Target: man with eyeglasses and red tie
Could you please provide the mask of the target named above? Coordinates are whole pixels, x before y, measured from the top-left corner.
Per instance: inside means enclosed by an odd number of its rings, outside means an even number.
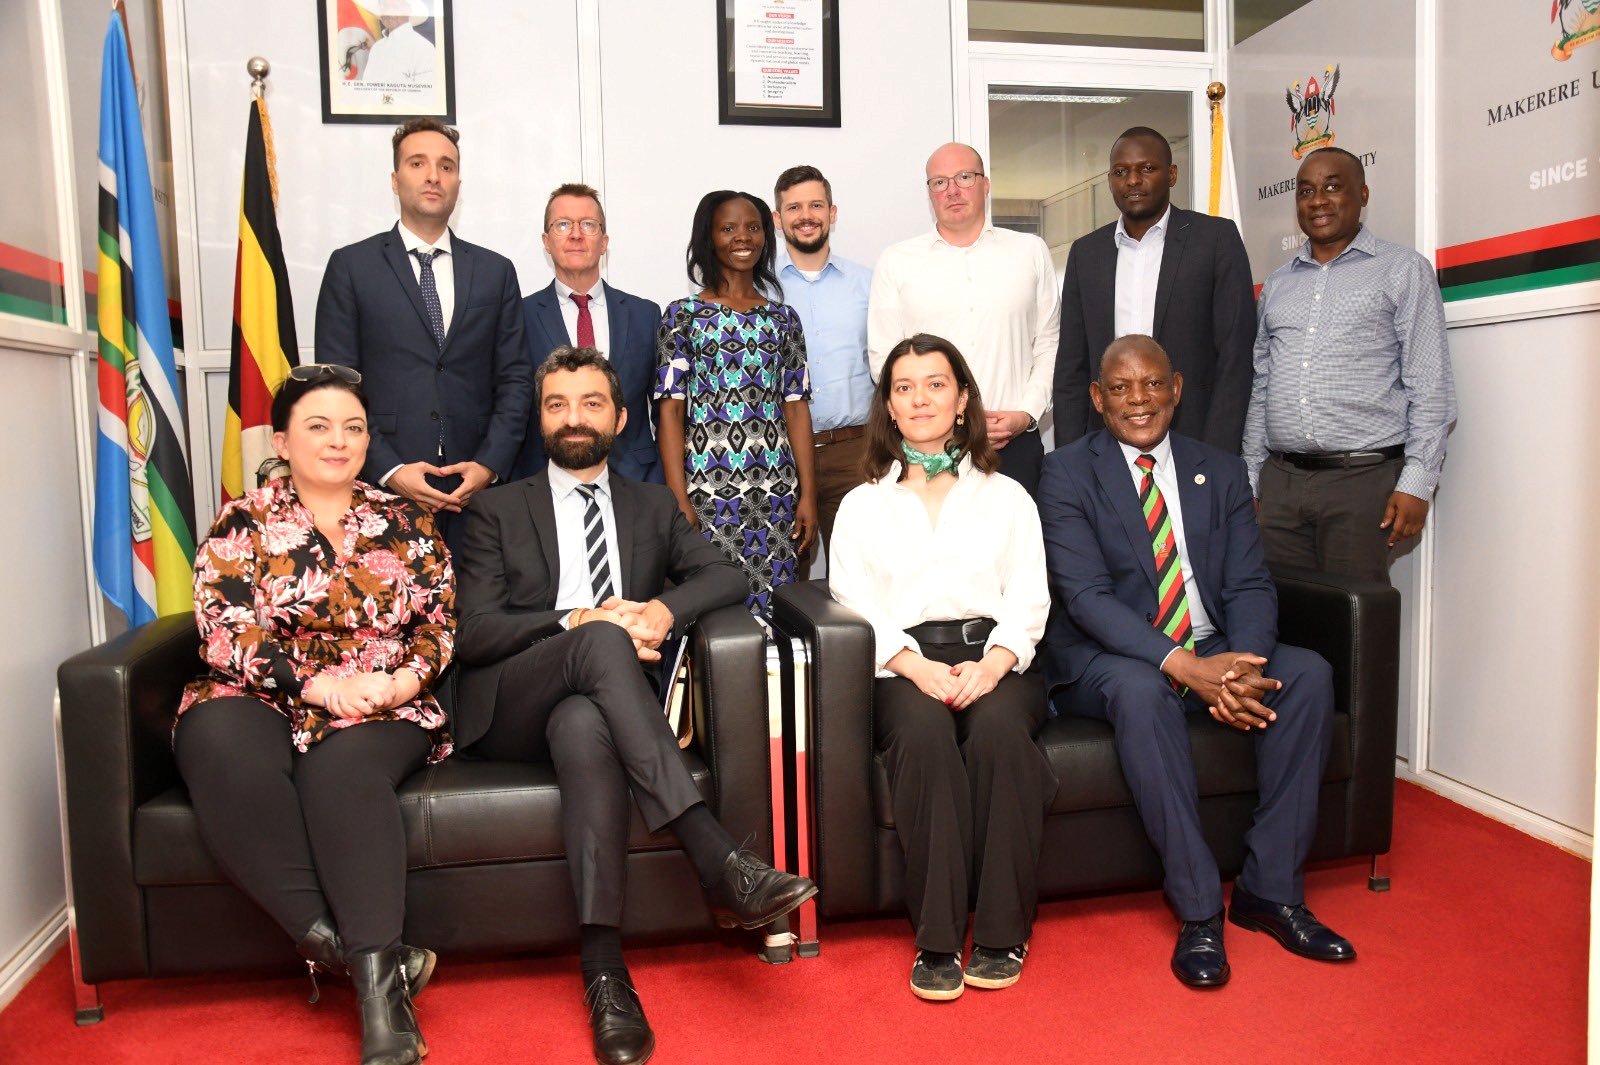
[[[370,445],[360,479],[414,500],[436,514],[442,535],[453,551],[459,547],[459,513],[480,489],[509,476],[528,427],[532,399],[531,368],[524,345],[520,290],[513,264],[504,256],[457,238],[448,226],[460,189],[458,131],[431,118],[417,118],[398,126],[392,138],[394,170],[390,181],[401,211],[397,226],[334,252],[328,262],[317,304],[315,335],[317,359],[361,370],[369,406]]]
[[[544,215],[542,243],[552,263],[555,277],[551,284],[523,300],[526,344],[535,372],[557,347],[595,348],[605,356],[620,379],[627,420],[611,452],[610,467],[629,479],[665,484],[653,430],[654,421],[649,395],[655,372],[655,337],[662,310],[655,302],[621,291],[601,280],[600,264],[609,244],[604,208],[595,189],[582,183],[564,183],[549,195]],[[546,470],[547,454],[537,424],[531,426],[515,467],[516,480]]]
[[[876,379],[891,348],[906,337],[925,332],[948,340],[967,358],[984,400],[989,441],[1001,452],[1000,472],[1020,482],[1032,496],[1038,485],[1044,453],[1038,427],[1050,404],[1059,328],[1059,287],[1048,247],[1039,237],[994,227],[987,214],[988,180],[980,154],[967,144],[949,143],[932,153],[925,167],[926,185],[936,229],[887,248],[876,265],[869,303],[868,326],[869,359]]]

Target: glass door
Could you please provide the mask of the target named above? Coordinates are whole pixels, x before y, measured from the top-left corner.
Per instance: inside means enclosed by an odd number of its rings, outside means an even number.
[[[1106,184],[1110,148],[1120,132],[1134,125],[1159,130],[1171,142],[1179,179],[1171,198],[1176,206],[1204,209],[1209,189],[1210,151],[1206,86],[1211,76],[1210,62],[1190,55],[1164,54],[1159,62],[1066,56],[1014,55],[974,55],[971,70],[970,137],[984,155],[991,180],[991,216],[997,226],[1040,235],[1049,247],[1059,275],[1074,240],[1118,218]]]

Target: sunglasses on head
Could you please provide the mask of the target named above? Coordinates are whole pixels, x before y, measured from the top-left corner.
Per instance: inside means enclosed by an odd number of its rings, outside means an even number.
[[[303,383],[310,383],[329,378],[334,378],[358,386],[362,380],[362,374],[353,368],[338,364],[313,363],[292,367],[288,375],[290,379]]]

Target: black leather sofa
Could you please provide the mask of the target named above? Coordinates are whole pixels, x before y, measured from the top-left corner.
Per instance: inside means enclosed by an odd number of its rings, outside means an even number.
[[[95,984],[108,980],[299,964],[286,936],[222,875],[199,838],[193,812],[171,756],[170,737],[181,689],[201,668],[193,617],[174,616],[151,623],[69,659],[59,669],[60,722],[79,1024],[101,1019]],[[559,797],[552,766],[451,759],[417,772],[399,791],[409,844],[406,941],[450,953],[543,949],[576,941],[577,922],[559,828]],[[691,631],[693,742],[682,754],[710,807],[733,837],[772,860],[772,817],[764,634],[744,606],[732,606],[705,615]],[[636,811],[630,837],[625,932],[631,936],[700,935],[713,927],[694,869],[670,834],[649,835]]]
[[[808,704],[797,709],[807,724],[813,808],[812,869],[819,886],[819,915],[830,918],[903,911],[903,860],[893,824],[886,774],[873,746],[873,636],[864,621],[829,598],[824,580],[784,587],[777,594],[773,621],[781,633],[801,640],[809,658]],[[1317,650],[1334,666],[1337,713],[1333,746],[1324,778],[1313,860],[1387,854],[1391,844],[1399,665],[1399,594],[1386,586],[1302,570],[1275,574],[1280,604],[1280,641]],[[1110,728],[1100,721],[1063,717],[1049,721],[1038,740],[1061,782],[1045,825],[1039,882],[1044,897],[1160,885],[1162,872],[1122,776]],[[1205,832],[1225,876],[1233,876],[1243,864],[1243,838],[1256,804],[1253,745],[1249,737],[1193,714],[1190,724]],[[1372,888],[1388,888],[1374,861]]]

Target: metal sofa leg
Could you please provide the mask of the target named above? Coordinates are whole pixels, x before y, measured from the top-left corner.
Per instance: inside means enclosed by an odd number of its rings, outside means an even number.
[[[1391,885],[1391,881],[1388,872],[1388,855],[1373,854],[1371,861],[1371,866],[1368,881],[1368,889],[1375,892],[1389,892]]]
[[[75,920],[69,923],[69,943],[74,991],[74,1001],[75,1023],[79,1026],[86,1026],[100,1023],[104,1018],[104,1009],[99,996],[97,985],[87,983],[83,980]]]

